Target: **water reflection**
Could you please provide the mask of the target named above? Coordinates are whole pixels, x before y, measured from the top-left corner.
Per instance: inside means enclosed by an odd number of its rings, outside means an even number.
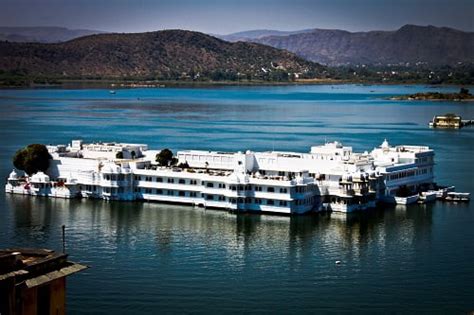
[[[138,250],[143,246],[159,255],[186,250],[193,252],[212,249],[224,252],[232,268],[246,266],[247,256],[271,257],[276,260],[291,257],[293,266],[300,264],[303,258],[314,260],[314,256],[327,261],[337,258],[347,259],[356,264],[361,257],[367,257],[369,248],[384,252],[402,244],[402,250],[411,255],[415,254],[417,242],[431,239],[432,215],[433,205],[384,209],[350,215],[333,213],[304,216],[287,217],[264,215],[242,214],[235,215],[224,212],[198,208],[137,202],[109,202],[94,200],[70,200],[39,198],[7,195],[6,200],[14,218],[13,232],[16,239],[28,246],[44,246],[49,243],[58,246],[60,237],[60,228],[62,224],[67,225],[69,250],[84,249],[93,246],[115,253],[121,249]]]

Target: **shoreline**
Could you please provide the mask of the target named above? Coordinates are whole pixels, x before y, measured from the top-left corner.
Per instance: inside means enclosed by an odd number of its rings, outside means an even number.
[[[420,85],[434,87],[454,87],[461,86],[474,87],[474,85],[465,85],[450,83],[433,84],[421,82],[393,82],[361,81],[348,80],[326,79],[301,79],[294,81],[196,81],[139,81],[95,80],[64,80],[54,83],[19,85],[0,85],[0,90],[11,89],[59,88],[93,88],[114,89],[137,88],[153,88],[184,87],[223,87],[234,86],[238,87],[253,86],[263,86],[320,85],[367,85],[365,86],[376,85],[384,86],[399,85],[413,86]],[[410,100],[402,97],[391,97],[390,100]],[[446,99],[440,99],[441,102]]]

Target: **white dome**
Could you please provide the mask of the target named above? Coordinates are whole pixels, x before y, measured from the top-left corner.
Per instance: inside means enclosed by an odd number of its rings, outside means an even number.
[[[49,176],[44,173],[40,171],[39,172],[31,176],[30,181],[33,182],[42,183],[46,183],[50,182],[50,180]]]
[[[388,142],[387,139],[384,139],[383,143],[381,144],[381,148],[384,149],[388,149],[390,147]]]
[[[14,180],[18,179],[18,174],[14,168],[11,173],[9,175],[8,179],[10,180]]]

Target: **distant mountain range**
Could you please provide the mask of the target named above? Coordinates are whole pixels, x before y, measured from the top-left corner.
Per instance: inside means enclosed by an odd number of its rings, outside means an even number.
[[[76,29],[70,29],[62,27],[4,27],[0,26],[0,40],[6,40],[12,42],[32,42],[51,43],[64,42],[76,38],[93,34],[105,33],[105,32],[96,30]]]
[[[202,33],[179,30],[162,31],[142,33],[90,35],[66,42],[53,44],[0,42],[0,71],[31,76],[63,78],[128,78],[151,79],[176,79],[184,77],[199,78],[203,76],[218,80],[233,79],[237,76],[250,77],[261,77],[270,76],[276,73],[287,77],[288,72],[306,74],[310,76],[318,76],[325,67],[296,56],[292,53],[256,43],[244,42],[231,43]]]
[[[474,33],[443,27],[406,25],[395,31],[348,32],[343,30],[309,29],[294,31],[262,30],[254,30],[235,33],[227,35],[211,35],[227,41],[234,42],[242,41],[258,43],[289,51],[307,60],[330,66],[367,64],[368,65],[380,65],[401,64],[456,65],[460,63],[474,63]],[[23,42],[58,43],[93,34],[101,34],[106,33],[98,30],[89,30],[69,29],[61,27],[0,27],[0,41]],[[128,37],[132,34],[123,34]]]
[[[349,31],[319,29],[285,32],[266,30],[260,30],[236,33],[222,36],[220,37],[232,41],[241,40],[255,42],[290,51],[305,59],[331,66],[350,64],[367,64],[371,65],[378,64],[383,65],[405,63],[413,65],[417,63],[427,63],[433,65],[454,65],[460,62],[469,63],[474,63],[474,33],[444,27],[406,25],[395,31],[347,32]]]
[[[313,29],[300,30],[296,31],[287,31],[269,30],[263,29],[261,30],[256,30],[244,31],[230,34],[226,35],[219,35],[213,34],[211,35],[217,37],[224,40],[233,42],[240,41],[250,41],[270,36],[285,36],[297,34],[307,33],[313,31]]]

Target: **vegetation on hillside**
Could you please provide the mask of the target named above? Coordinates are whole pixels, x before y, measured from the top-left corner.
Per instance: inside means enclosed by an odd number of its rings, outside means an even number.
[[[168,80],[183,81],[237,81],[242,80],[287,81],[297,77],[320,77],[324,75],[325,67],[305,60],[289,52],[254,43],[229,43],[211,36],[196,32],[176,30],[130,34],[105,34],[82,37],[68,42],[53,44],[0,42],[0,76],[13,82],[25,83],[21,81],[42,80],[47,82],[66,79],[73,80],[147,80],[164,81]]]

